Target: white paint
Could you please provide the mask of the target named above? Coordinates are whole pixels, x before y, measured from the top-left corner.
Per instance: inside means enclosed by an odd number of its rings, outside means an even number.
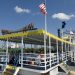
[[[44,73],[45,72],[41,73],[39,72],[41,71],[37,72],[35,71],[37,70],[31,71],[33,70],[29,70],[22,68],[20,68],[19,73],[21,75],[40,75],[48,73],[49,72],[49,75],[57,75],[58,73],[58,65],[57,67],[50,69],[52,70],[47,71]],[[48,75],[48,74],[47,74],[47,75]]]
[[[49,75],[57,75],[58,73],[58,67],[55,68],[51,70]]]
[[[39,73],[35,72],[22,69],[19,71],[19,74],[22,75],[41,75],[41,73]]]

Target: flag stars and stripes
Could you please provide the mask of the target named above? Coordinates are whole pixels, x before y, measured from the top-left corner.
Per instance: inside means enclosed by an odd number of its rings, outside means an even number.
[[[43,14],[47,14],[45,3],[43,3],[39,5],[39,7],[41,11]]]

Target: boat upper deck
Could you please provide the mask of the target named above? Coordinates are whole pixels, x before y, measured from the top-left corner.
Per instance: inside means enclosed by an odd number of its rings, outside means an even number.
[[[15,53],[15,57],[16,61],[18,61],[18,63],[15,63],[22,67],[36,70],[47,70],[57,65],[62,62],[65,62],[71,59],[71,51],[75,45],[75,44],[73,44],[70,42],[63,39],[59,38],[58,37],[54,35],[49,33],[42,29],[39,30],[35,30],[22,32],[14,33],[3,35],[0,36],[0,40],[5,41],[6,41],[6,52],[4,53],[6,53],[3,57],[2,53],[0,58],[1,63],[0,61],[1,65],[3,63],[7,65],[9,63],[11,55],[9,51],[12,49],[9,48],[9,44],[7,43],[12,42],[21,43],[20,50],[21,50],[19,54],[18,53],[18,57]],[[26,46],[24,48],[24,44],[27,44],[34,45],[34,48],[29,48],[31,47],[30,45],[27,52],[26,49],[27,51]],[[12,53],[11,51],[12,55],[14,55],[13,53]],[[8,55],[9,53],[9,57]],[[44,37],[45,36],[47,37]],[[15,52],[15,49],[14,50]]]

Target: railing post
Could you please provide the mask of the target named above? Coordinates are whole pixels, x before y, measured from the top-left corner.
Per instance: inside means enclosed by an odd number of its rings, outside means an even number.
[[[23,67],[23,46],[24,48],[23,43],[23,35],[21,38],[21,67]]]
[[[70,53],[69,48],[69,43],[68,45],[68,59],[70,56],[70,54],[69,51]]]
[[[49,36],[49,48],[50,60],[50,68],[51,66],[51,38]]]
[[[59,58],[58,47],[58,40],[56,40],[57,50],[57,63],[59,63]]]
[[[44,51],[45,57],[44,55],[45,59],[45,71],[46,69],[46,34],[44,34]]]
[[[7,37],[6,46],[6,50],[7,48],[6,53],[6,67],[8,63],[8,39]]]
[[[63,60],[63,41],[61,47],[62,45],[62,62]]]
[[[66,42],[65,45],[65,49],[66,61],[67,63],[67,52],[66,49],[67,51],[66,46]]]

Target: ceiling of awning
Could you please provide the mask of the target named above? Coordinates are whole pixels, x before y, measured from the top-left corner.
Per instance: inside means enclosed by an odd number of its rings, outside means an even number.
[[[49,33],[42,29],[38,30],[35,30],[23,32],[14,33],[3,35],[0,36],[0,40],[6,41],[8,37],[8,40],[11,42],[15,42],[20,43],[21,42],[21,38],[23,35],[24,39],[24,43],[31,44],[44,44],[44,35],[45,33],[47,37],[46,40],[47,38],[47,43],[50,43],[48,42],[49,40],[48,41],[49,37],[59,41],[63,42],[74,45],[74,44],[71,43],[62,39],[57,37],[57,36],[54,35]]]

